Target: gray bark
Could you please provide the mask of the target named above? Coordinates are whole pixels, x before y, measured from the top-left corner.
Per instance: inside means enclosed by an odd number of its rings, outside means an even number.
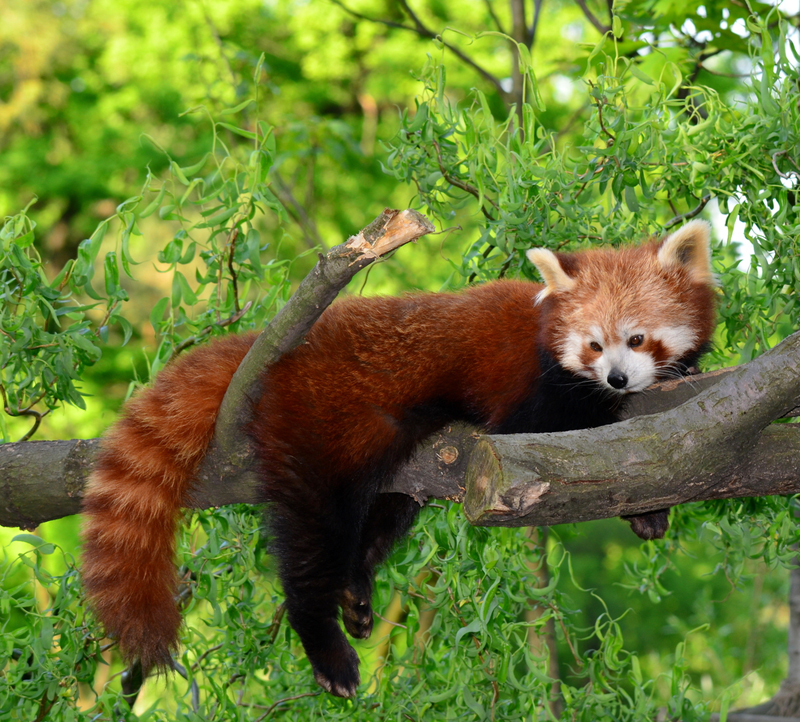
[[[482,436],[472,427],[454,424],[433,435],[401,470],[391,490],[409,494],[421,503],[431,497],[464,501],[467,477],[472,479],[472,498],[466,502],[467,510],[479,524],[543,525],[646,512],[684,502],[704,499],[800,493],[800,424],[766,425],[766,420],[797,413],[798,334],[746,366],[665,383],[633,398],[627,414],[634,419],[599,429],[543,435]],[[80,494],[99,440],[19,442],[0,446],[0,525],[32,528],[44,521],[80,512]],[[200,508],[256,501],[257,476],[249,453],[229,463],[206,462],[198,476],[193,506]],[[540,493],[544,484],[551,484],[546,493]]]

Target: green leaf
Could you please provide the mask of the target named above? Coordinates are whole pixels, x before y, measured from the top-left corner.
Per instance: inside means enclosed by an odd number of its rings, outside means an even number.
[[[253,140],[257,139],[257,136],[255,132],[245,130],[234,125],[219,121],[215,125],[225,128],[238,135]]]
[[[234,107],[222,110],[219,114],[220,116],[236,114],[256,101],[252,97],[242,102]],[[264,57],[262,53],[262,59]]]
[[[155,331],[158,332],[159,327],[163,319],[163,317],[169,301],[168,297],[163,297],[154,306],[150,314],[150,322]]]
[[[197,228],[208,228],[216,225],[220,225],[227,221],[241,209],[237,204],[235,207],[227,208],[212,215],[206,219],[204,223],[198,224]]]
[[[104,273],[106,293],[110,296],[114,296],[119,288],[120,275],[116,252],[112,251],[106,254],[104,265]]]
[[[473,634],[481,631],[481,623],[480,619],[474,619],[472,622],[461,628],[456,633],[453,646],[458,647],[460,641],[466,634]]]
[[[193,305],[197,303],[197,297],[189,285],[187,280],[181,272],[176,270],[175,272],[175,276],[181,289],[181,295],[184,301],[190,305]]]
[[[626,185],[624,191],[625,202],[629,210],[633,213],[637,213],[640,209],[635,190],[633,186]]]

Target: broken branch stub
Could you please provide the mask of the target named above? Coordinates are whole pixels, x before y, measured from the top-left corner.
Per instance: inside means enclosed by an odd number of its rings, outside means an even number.
[[[734,484],[746,468],[758,474],[747,462],[761,444],[773,438],[761,433],[770,422],[790,412],[800,404],[800,331],[755,360],[722,376],[713,386],[675,408],[653,416],[642,416],[605,427],[561,433],[482,437],[473,450],[466,473],[465,514],[474,525],[543,525],[649,512],[693,500],[739,495],[734,493],[720,494],[720,485]]]
[[[241,488],[253,490],[258,487],[252,475],[254,466],[254,450],[251,440],[242,431],[251,421],[252,401],[260,395],[260,380],[263,369],[300,344],[307,332],[357,272],[385,254],[434,231],[434,226],[426,217],[414,210],[385,209],[376,219],[345,243],[334,247],[324,255],[320,254],[317,264],[303,280],[287,303],[260,334],[234,374],[219,410],[213,439],[197,474],[197,484],[191,500],[197,507],[209,501],[204,492],[211,480],[234,475],[244,476]]]

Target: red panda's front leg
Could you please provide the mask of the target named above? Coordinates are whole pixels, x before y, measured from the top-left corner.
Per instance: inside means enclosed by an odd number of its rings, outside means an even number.
[[[289,623],[299,636],[313,669],[316,681],[327,691],[337,696],[350,697],[355,695],[360,681],[358,656],[343,634],[338,621],[340,599],[348,580],[360,539],[362,494],[352,494],[339,490],[316,489],[305,497],[298,495],[297,499],[285,499],[271,504],[270,519],[278,561],[278,571],[283,586]]]

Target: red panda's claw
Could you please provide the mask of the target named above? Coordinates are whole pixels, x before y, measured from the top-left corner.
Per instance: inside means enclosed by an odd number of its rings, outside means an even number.
[[[337,696],[347,698],[355,696],[360,682],[360,676],[358,671],[359,659],[354,649],[345,642],[346,652],[342,654],[331,654],[321,658],[321,655],[314,655],[314,659],[311,660],[316,682],[329,693]]]

